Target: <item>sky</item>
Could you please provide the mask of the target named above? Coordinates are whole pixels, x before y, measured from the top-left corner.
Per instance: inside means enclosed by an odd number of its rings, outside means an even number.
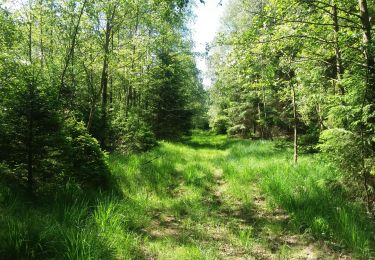
[[[206,4],[198,3],[194,10],[196,16],[195,23],[191,25],[192,33],[195,44],[195,52],[206,52],[206,44],[212,42],[220,26],[220,19],[224,11],[227,0],[205,0]],[[203,79],[203,83],[207,89],[211,84],[211,80],[208,76],[208,69],[206,59],[202,57],[197,57],[196,60],[198,69],[202,70]],[[218,4],[222,1],[222,5]]]

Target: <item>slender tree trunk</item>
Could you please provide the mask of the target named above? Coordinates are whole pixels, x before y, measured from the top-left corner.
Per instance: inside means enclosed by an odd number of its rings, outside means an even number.
[[[340,30],[339,26],[337,9],[337,5],[333,3],[332,11],[332,15],[334,34],[335,49],[336,65],[336,85],[338,88],[341,95],[345,95],[345,91],[341,83],[342,76],[344,72],[342,61],[341,50],[339,44],[339,30]]]
[[[125,92],[125,115],[127,118],[130,106],[130,95],[131,87],[128,81]]]
[[[129,108],[133,107],[134,101],[135,91],[133,85],[132,87],[132,83],[130,83],[129,88],[128,98],[128,102]],[[136,47],[137,46],[133,45],[132,52],[132,59],[131,72],[134,73],[135,56],[136,51]]]
[[[60,85],[58,95],[58,99],[60,99],[63,90],[65,86],[65,76],[69,66],[73,57],[74,50],[76,46],[77,36],[78,36],[79,28],[81,20],[87,1],[88,0],[84,0],[79,14],[77,24],[75,25],[73,34],[71,37],[71,43],[67,52],[67,56],[65,57],[65,61],[63,65],[63,68],[62,73],[60,79]]]
[[[40,48],[40,61],[41,67],[43,70],[44,62],[44,44],[43,40],[44,32],[44,24],[42,11],[43,7],[43,3],[42,0],[40,0],[39,5],[40,11],[39,9],[40,23],[40,42],[39,40]]]
[[[32,22],[30,17],[29,27],[28,42],[28,56],[30,64],[32,64]]]
[[[323,131],[325,127],[324,126],[323,117],[321,111],[321,106],[319,102],[316,107],[316,111],[318,116],[319,124],[319,128],[321,133]]]
[[[268,128],[267,127],[266,120],[267,120],[266,103],[266,99],[265,88],[266,87],[262,86],[262,99],[263,107],[264,123],[264,134],[265,138],[269,138],[270,136],[270,132]]]
[[[88,120],[87,127],[87,131],[90,132],[92,126],[94,113],[95,111],[95,106],[93,103],[90,108],[89,118]]]
[[[133,107],[135,103],[136,93],[136,89],[135,91],[134,87],[130,81],[128,92],[128,104],[129,108]],[[140,13],[139,6],[139,2],[137,2],[136,21],[134,29],[133,36],[137,34],[139,27],[139,19]],[[135,58],[136,50],[136,46],[133,42],[132,51],[131,70],[132,74],[133,73],[135,72]]]
[[[109,66],[108,62],[109,46],[109,42],[110,26],[109,21],[107,21],[106,38],[105,44],[104,47],[104,56],[102,72],[101,80],[102,98],[102,115],[101,119],[103,128],[102,129],[103,133],[102,134],[101,142],[102,146],[106,146],[107,124],[107,105],[108,97],[107,99],[108,77],[108,66]]]
[[[33,79],[29,77],[28,90],[29,94],[27,119],[28,123],[27,134],[27,141],[26,145],[27,153],[27,177],[28,189],[30,193],[32,193],[34,184],[33,167],[34,162],[33,161],[34,156],[33,149],[34,136],[33,129],[34,125],[33,120],[33,111],[34,106],[33,102],[34,96],[34,88]],[[33,64],[32,55],[32,20],[30,17],[29,28],[28,51],[30,66],[34,65]]]
[[[297,113],[296,96],[294,84],[290,82],[291,86],[292,96],[293,116],[293,120],[294,136],[294,163],[297,163],[298,159],[298,140],[297,123],[298,123],[297,118]]]
[[[30,97],[29,103],[28,120],[27,141],[27,175],[28,185],[28,189],[32,194],[34,184],[33,167],[34,162],[33,161],[34,156],[33,149],[34,135],[33,130],[34,126],[33,119],[33,105],[34,107],[33,100],[34,96],[33,89],[33,84],[31,81],[29,84],[29,99]]]
[[[257,105],[258,111],[258,116],[260,127],[259,126],[260,133],[260,137],[263,138],[263,126],[261,122],[261,115],[262,115],[260,106],[260,102],[259,100]]]
[[[253,134],[256,135],[256,131],[257,125],[256,124],[256,120],[254,120],[253,129]]]
[[[113,24],[116,10],[116,6],[114,6],[111,14],[107,16],[105,35],[104,50],[104,57],[102,71],[101,79],[102,101],[102,127],[103,125],[102,132],[101,143],[104,148],[107,144],[108,125],[107,124],[108,119],[107,116],[108,93],[109,69],[109,61],[110,47],[113,31]]]
[[[109,97],[110,109],[112,108],[113,102],[113,74],[111,71],[109,76],[110,80],[109,85],[110,83]],[[114,35],[112,32],[111,37],[111,53],[113,53],[114,49]]]
[[[108,89],[107,91],[108,85],[108,70],[109,64],[108,60],[109,50],[109,38],[110,30],[110,26],[107,22],[106,41],[104,47],[104,57],[102,71],[101,79],[102,97],[102,106],[103,112],[102,110],[103,119],[106,119],[107,103],[107,95]]]
[[[86,70],[87,78],[87,83],[92,96],[91,99],[90,111],[88,120],[87,125],[87,130],[90,132],[92,126],[95,109],[97,100],[97,96],[94,89],[93,74],[93,72],[88,70],[89,69],[84,69]],[[100,96],[100,93],[99,94]]]
[[[361,134],[360,132],[361,138],[361,163],[362,169],[361,174],[363,179],[363,183],[366,196],[367,206],[367,210],[370,214],[370,212],[374,213],[373,210],[369,188],[368,181],[368,172],[366,171],[365,162],[365,147],[364,142],[365,144],[363,127],[361,127]]]

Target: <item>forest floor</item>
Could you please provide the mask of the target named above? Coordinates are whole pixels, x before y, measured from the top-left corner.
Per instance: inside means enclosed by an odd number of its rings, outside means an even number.
[[[366,215],[364,206],[353,199],[353,195],[340,184],[341,175],[315,156],[301,154],[298,166],[292,163],[292,151],[287,145],[269,141],[239,140],[205,133],[196,133],[191,137],[179,142],[161,142],[160,146],[147,153],[132,155],[112,154],[109,158],[109,163],[114,179],[113,186],[109,191],[89,192],[71,184],[53,196],[41,197],[37,203],[30,203],[0,186],[0,202],[1,206],[0,225],[0,259],[60,258],[65,259],[358,259],[374,259],[374,224]]]

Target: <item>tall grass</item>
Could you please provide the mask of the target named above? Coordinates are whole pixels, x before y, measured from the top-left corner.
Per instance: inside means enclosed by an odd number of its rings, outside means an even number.
[[[291,217],[289,227],[299,232],[312,234],[315,238],[329,242],[332,247],[341,250],[345,248],[354,253],[357,257],[367,259],[374,256],[375,251],[374,236],[375,226],[373,220],[366,215],[366,206],[361,202],[353,199],[353,190],[342,184],[342,179],[346,177],[320,160],[318,156],[303,155],[297,165],[292,162],[291,157],[292,152],[289,148],[281,149],[275,148],[275,143],[263,141],[243,141],[231,146],[225,172],[235,188],[236,196],[242,199],[244,190],[255,181],[272,206],[271,210],[281,208],[287,211]]]
[[[135,259],[150,258],[173,259],[210,259],[223,258],[219,251],[224,247],[238,247],[247,252],[262,239],[257,226],[262,224],[264,228],[279,230],[281,227],[260,219],[253,219],[256,196],[264,196],[271,212],[281,208],[289,214],[288,228],[289,232],[311,234],[316,240],[325,241],[334,249],[351,251],[359,258],[369,258],[374,256],[374,226],[366,215],[364,205],[353,200],[349,190],[339,183],[342,175],[312,156],[302,156],[298,165],[291,164],[291,151],[278,149],[272,142],[229,139],[224,136],[215,136],[205,133],[198,133],[180,143],[161,142],[159,147],[147,153],[132,155],[111,154],[109,162],[113,178],[113,187],[107,191],[83,190],[73,183],[68,183],[64,188],[49,192],[41,193],[34,199],[0,184],[0,259],[43,259],[47,258],[70,259]],[[290,248],[281,247],[279,255],[289,255]],[[217,190],[221,184],[223,190]]]
[[[39,196],[33,200],[14,194],[1,201],[0,230],[0,259],[43,259],[48,258],[71,259],[110,259],[127,256],[138,256],[138,236],[127,231],[127,225],[123,219],[118,202],[120,198],[108,193],[99,193],[94,196],[95,192],[85,194],[84,192],[67,188],[66,190],[55,191],[62,195],[54,197],[50,194],[49,199]]]

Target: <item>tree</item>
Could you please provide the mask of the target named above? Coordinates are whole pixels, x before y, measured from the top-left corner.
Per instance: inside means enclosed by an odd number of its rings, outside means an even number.
[[[225,118],[225,124],[229,133],[244,136],[266,137],[283,135],[294,140],[294,161],[297,161],[299,144],[302,150],[317,151],[316,144],[320,141],[335,145],[334,135],[324,133],[341,133],[346,130],[346,138],[353,138],[352,143],[360,144],[362,148],[353,148],[352,158],[359,158],[362,163],[355,170],[347,171],[358,180],[363,181],[368,200],[370,172],[373,167],[374,143],[374,119],[373,72],[374,62],[371,17],[374,7],[366,1],[360,0],[356,3],[349,1],[318,0],[308,1],[300,0],[272,1],[232,1],[231,6],[224,20],[223,29],[219,34],[211,51],[211,57],[214,80],[214,85],[211,91],[212,109],[212,122],[214,126]]]
[[[82,184],[89,183],[88,179],[101,179],[101,173],[107,172],[104,150],[143,151],[154,146],[157,138],[178,138],[187,133],[193,126],[192,122],[193,114],[202,113],[204,105],[204,92],[194,60],[191,40],[186,25],[190,18],[191,2],[178,0],[135,1],[112,0],[107,2],[92,0],[69,1],[55,0],[33,0],[11,6],[9,11],[0,8],[0,70],[2,90],[0,104],[1,133],[0,142],[1,152],[0,161],[6,163],[21,180],[26,177],[30,191],[42,187],[44,182],[52,180],[58,184],[71,178]],[[94,139],[100,140],[100,149]],[[82,121],[87,129],[82,129]],[[88,158],[84,159],[84,152]]]

